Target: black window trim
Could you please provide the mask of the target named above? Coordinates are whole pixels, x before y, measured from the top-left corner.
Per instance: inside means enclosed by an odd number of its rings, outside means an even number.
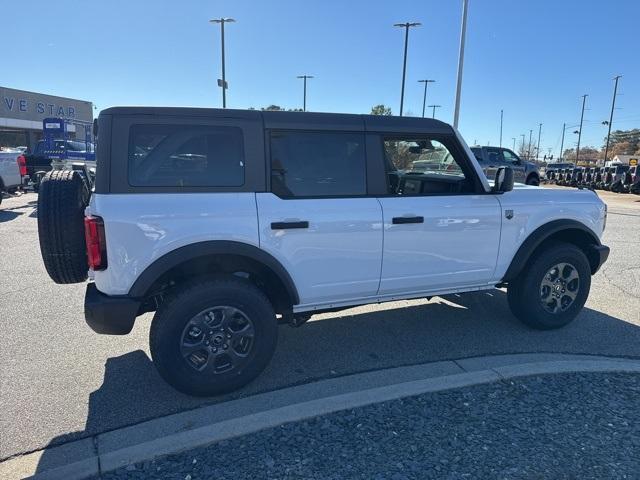
[[[337,130],[333,129],[287,128],[270,128],[265,130],[265,153],[267,161],[265,163],[267,167],[266,175],[267,185],[267,191],[278,197],[280,200],[297,200],[320,199],[362,198],[369,198],[376,197],[379,195],[372,195],[370,191],[371,186],[369,180],[369,157],[367,149],[367,132],[363,130]],[[365,175],[365,194],[326,195],[287,196],[285,197],[281,196],[274,192],[272,188],[272,165],[271,142],[271,137],[273,133],[318,133],[341,134],[357,134],[362,136],[363,140]]]
[[[103,111],[99,118],[101,151],[98,152],[98,159],[102,156],[111,160],[102,163],[96,175],[96,193],[139,194],[177,194],[200,193],[253,193],[266,192],[264,139],[264,131],[262,118],[228,117],[214,117],[199,115],[165,115],[131,114],[105,115]],[[162,124],[191,125],[195,123],[202,126],[230,126],[240,128],[242,132],[245,170],[244,185],[237,187],[211,187],[201,186],[179,187],[134,187],[129,185],[127,180],[128,156],[128,132],[131,125],[138,124]],[[120,141],[127,138],[125,142]]]

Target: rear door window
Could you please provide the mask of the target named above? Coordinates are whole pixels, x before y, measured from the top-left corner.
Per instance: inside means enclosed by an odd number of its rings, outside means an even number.
[[[236,127],[179,125],[146,125],[133,125],[130,129],[128,155],[128,178],[130,186],[173,187],[209,187],[240,186],[244,184],[244,159],[242,129]]]
[[[273,131],[270,137],[271,159],[271,180],[273,193],[283,198],[357,196],[366,194],[366,175],[364,137],[363,133],[337,132],[317,132]]]

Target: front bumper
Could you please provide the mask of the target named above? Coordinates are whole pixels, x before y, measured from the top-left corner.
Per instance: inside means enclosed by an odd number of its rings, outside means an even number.
[[[603,245],[592,245],[589,250],[589,259],[592,269],[592,274],[595,274],[606,261],[608,258],[610,251],[610,247]]]
[[[86,323],[97,333],[112,335],[123,335],[127,334],[132,330],[134,322],[140,307],[140,301],[136,299],[124,296],[109,296],[102,293],[96,288],[95,283],[88,283],[86,289],[84,306]]]

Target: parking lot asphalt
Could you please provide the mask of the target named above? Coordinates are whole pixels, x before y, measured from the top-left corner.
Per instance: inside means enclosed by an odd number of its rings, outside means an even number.
[[[155,372],[148,353],[148,331],[151,315],[140,318],[131,334],[122,338],[96,335],[83,322],[84,285],[55,285],[46,274],[38,251],[36,193],[4,199],[0,209],[0,460],[9,457],[187,409],[324,378],[377,369],[490,354],[529,352],[581,353],[640,358],[640,259],[638,255],[640,224],[640,196],[600,194],[609,206],[609,219],[603,242],[612,248],[609,260],[593,279],[591,294],[584,310],[572,324],[560,331],[540,332],[527,329],[510,314],[503,290],[360,307],[340,312],[316,316],[302,328],[281,327],[277,352],[267,370],[254,382],[237,393],[213,399],[194,399],[171,390]]]

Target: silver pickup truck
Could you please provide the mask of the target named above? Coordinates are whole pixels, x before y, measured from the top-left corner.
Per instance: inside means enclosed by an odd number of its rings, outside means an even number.
[[[512,150],[502,147],[480,146],[473,146],[471,149],[488,179],[493,179],[499,167],[508,167],[512,169],[514,173],[514,180],[519,183],[537,186],[540,184],[540,175],[537,166],[532,162],[524,161],[516,154]]]

